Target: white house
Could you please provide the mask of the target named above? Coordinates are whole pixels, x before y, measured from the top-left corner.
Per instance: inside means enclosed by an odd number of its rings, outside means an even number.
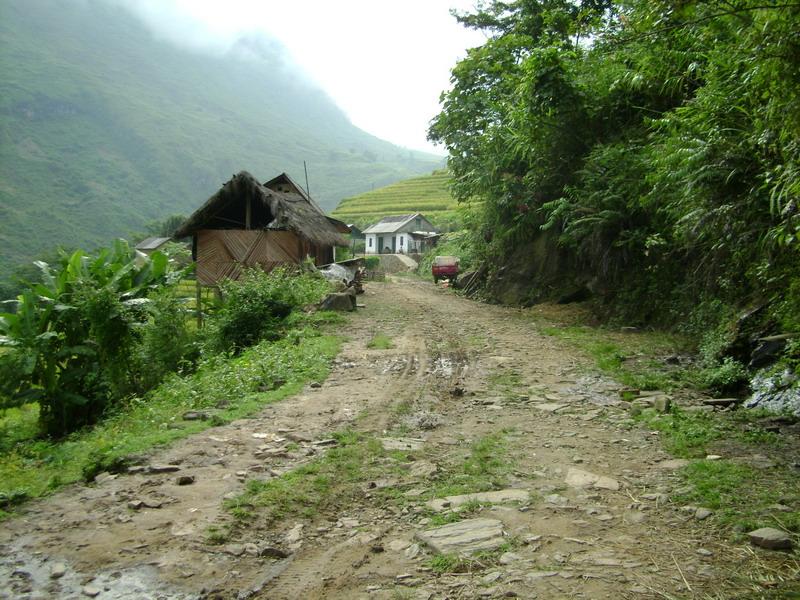
[[[419,213],[407,215],[386,217],[362,231],[365,235],[365,252],[369,254],[392,253],[415,253],[422,252],[432,241],[438,237],[436,228],[423,216]]]

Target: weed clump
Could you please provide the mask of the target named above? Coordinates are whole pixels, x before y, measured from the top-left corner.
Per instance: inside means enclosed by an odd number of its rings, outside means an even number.
[[[385,349],[390,349],[394,347],[394,345],[390,337],[384,334],[377,333],[373,336],[371,340],[367,343],[367,348],[374,349],[384,350]]]
[[[220,284],[224,303],[210,321],[207,341],[209,349],[218,352],[232,351],[237,354],[262,340],[275,340],[280,338],[287,319],[292,311],[319,300],[330,287],[322,277],[307,273],[297,273],[285,268],[278,268],[267,274],[259,269],[251,269],[238,281],[227,281]]]

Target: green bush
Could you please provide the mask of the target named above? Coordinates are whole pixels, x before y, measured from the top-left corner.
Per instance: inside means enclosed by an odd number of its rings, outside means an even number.
[[[135,390],[136,384],[136,361],[130,357],[138,336],[137,328],[147,318],[143,308],[148,302],[147,295],[168,280],[168,257],[158,252],[143,261],[135,261],[135,253],[123,239],[113,245],[90,256],[79,249],[70,255],[63,254],[56,269],[43,262],[36,263],[41,272],[41,283],[30,284],[17,300],[15,312],[0,314],[0,345],[7,347],[0,357],[0,371],[4,375],[0,399],[0,409],[37,401],[40,406],[39,420],[44,432],[52,436],[61,436],[97,420],[107,408]]]
[[[778,306],[776,311],[781,327],[784,332],[800,332],[800,276],[790,282],[787,292]]]
[[[365,265],[366,269],[370,270],[374,270],[380,267],[380,257],[370,256],[365,259]]]
[[[700,379],[703,386],[716,395],[723,395],[734,394],[741,390],[746,384],[749,377],[748,372],[744,365],[730,357],[726,357],[718,366],[706,368],[701,372]]]
[[[208,332],[208,347],[215,352],[232,351],[236,353],[265,339],[279,339],[282,327],[292,310],[319,301],[329,289],[328,283],[316,274],[295,272],[285,268],[278,268],[267,274],[258,269],[248,270],[239,281],[229,281],[222,284],[223,306],[210,320]]]
[[[177,297],[172,288],[166,288],[153,295],[147,309],[149,318],[141,329],[137,355],[139,362],[139,385],[140,391],[150,390],[161,382],[168,373],[177,371],[194,363],[198,357],[198,350],[195,333],[188,328],[188,321],[191,317],[186,308],[186,299]]]

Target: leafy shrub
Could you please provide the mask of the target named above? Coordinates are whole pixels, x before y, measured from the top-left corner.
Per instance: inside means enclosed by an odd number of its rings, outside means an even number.
[[[742,389],[748,380],[748,371],[741,363],[730,357],[726,357],[718,366],[706,368],[701,373],[701,383],[711,392],[718,395],[726,395],[736,393]]]
[[[365,259],[365,265],[366,269],[370,270],[374,270],[380,267],[380,257],[370,256]]]
[[[41,283],[31,284],[17,299],[15,312],[0,314],[0,345],[7,347],[0,359],[0,371],[4,376],[0,399],[0,409],[38,400],[40,406],[40,424],[48,435],[61,436],[96,420],[112,404],[133,391],[135,380],[135,364],[130,355],[137,336],[136,329],[143,315],[141,308],[147,302],[146,295],[168,279],[168,262],[165,255],[157,253],[137,264],[134,252],[122,239],[91,256],[79,250],[69,255],[63,253],[56,269],[43,262],[36,263],[41,272]]]
[[[783,299],[778,305],[776,312],[781,325],[782,330],[786,332],[800,332],[800,276],[792,280]]]
[[[238,353],[264,339],[279,339],[283,325],[292,310],[318,301],[329,289],[329,285],[322,277],[309,273],[297,273],[285,268],[278,268],[267,274],[257,268],[247,271],[239,281],[228,281],[221,285],[224,300],[222,308],[216,313],[209,324],[209,345],[212,350],[218,352],[232,351]]]
[[[335,247],[335,259],[338,263],[338,261],[344,261],[350,259],[354,257],[353,253],[349,247]]]
[[[148,319],[141,329],[137,355],[139,362],[139,389],[143,391],[151,389],[161,382],[168,373],[177,371],[183,367],[190,365],[197,359],[197,347],[194,333],[190,331],[187,325],[187,313],[184,300],[176,296],[173,289],[165,288],[152,296],[147,307]]]

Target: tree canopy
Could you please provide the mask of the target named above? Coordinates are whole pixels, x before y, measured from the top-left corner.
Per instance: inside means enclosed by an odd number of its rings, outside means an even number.
[[[460,200],[481,199],[483,209],[477,238],[494,262],[547,229],[557,231],[560,243],[582,264],[631,296],[643,290],[665,300],[682,294],[695,300],[706,294],[740,304],[755,298],[784,301],[788,290],[797,298],[800,260],[800,2],[743,0],[680,1],[627,0],[615,1],[517,0],[482,3],[475,12],[455,15],[461,24],[487,32],[487,43],[473,49],[452,69],[452,89],[442,95],[443,110],[431,123],[429,138],[446,146],[454,179],[453,192]]]

